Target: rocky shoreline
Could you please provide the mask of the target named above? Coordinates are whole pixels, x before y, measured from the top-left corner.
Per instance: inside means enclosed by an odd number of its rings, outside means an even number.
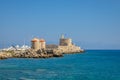
[[[0,52],[0,60],[4,59],[13,58],[45,58],[58,57],[63,57],[64,55],[62,54],[74,54],[72,53],[76,54],[74,53],[80,53],[84,51],[75,52],[61,53],[57,53],[53,51],[39,50],[37,51],[30,49],[29,50],[21,51],[4,51]]]

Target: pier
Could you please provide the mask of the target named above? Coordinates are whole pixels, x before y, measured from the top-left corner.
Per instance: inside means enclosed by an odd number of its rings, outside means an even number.
[[[43,58],[58,57],[63,57],[63,54],[70,54],[81,53],[85,51],[78,46],[74,45],[71,38],[64,38],[64,36],[62,35],[59,41],[59,45],[52,44],[46,45],[46,41],[43,39],[35,38],[31,40],[31,48],[29,48],[21,50],[17,50],[17,49],[16,47],[14,51],[13,49],[11,50],[5,50],[1,51],[0,55],[0,59],[15,58]]]

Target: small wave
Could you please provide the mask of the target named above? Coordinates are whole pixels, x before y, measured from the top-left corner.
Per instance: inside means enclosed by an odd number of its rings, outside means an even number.
[[[37,69],[36,72],[42,72],[46,71],[46,69]]]
[[[18,80],[34,80],[36,79],[25,78],[26,77],[22,77]]]
[[[18,80],[15,78],[7,78],[7,80]]]
[[[26,74],[30,74],[29,75],[33,73],[33,71],[27,70],[23,71],[22,72],[22,73]]]

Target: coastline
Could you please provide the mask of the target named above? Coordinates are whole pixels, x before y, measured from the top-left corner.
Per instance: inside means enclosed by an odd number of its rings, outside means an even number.
[[[0,59],[15,58],[43,58],[58,57],[63,57],[63,54],[71,54],[80,53],[84,52],[84,50],[74,44],[73,43],[71,38],[65,38],[63,34],[59,40],[59,45],[52,44],[46,45],[46,43],[45,39],[41,38],[42,39],[37,38],[33,38],[31,41],[31,48],[27,46],[24,45],[24,46],[20,48],[17,44],[17,46],[11,46],[11,47],[7,49],[3,49],[0,54]]]
[[[66,52],[68,53],[64,52],[61,52],[57,53],[53,51],[49,52],[46,51],[48,50],[41,50],[43,51],[40,50],[36,51],[32,49],[27,49],[29,50],[21,51],[2,51],[0,54],[0,60],[4,59],[13,58],[46,58],[59,57],[64,57],[64,54],[71,54],[82,53],[85,51],[83,50],[82,50],[74,52]]]

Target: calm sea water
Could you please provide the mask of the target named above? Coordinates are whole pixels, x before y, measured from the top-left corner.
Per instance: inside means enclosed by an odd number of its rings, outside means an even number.
[[[64,55],[64,57],[57,58],[41,59],[34,59],[16,58],[10,59],[0,60],[0,80],[120,80],[120,50],[88,50],[83,54],[68,54]]]

